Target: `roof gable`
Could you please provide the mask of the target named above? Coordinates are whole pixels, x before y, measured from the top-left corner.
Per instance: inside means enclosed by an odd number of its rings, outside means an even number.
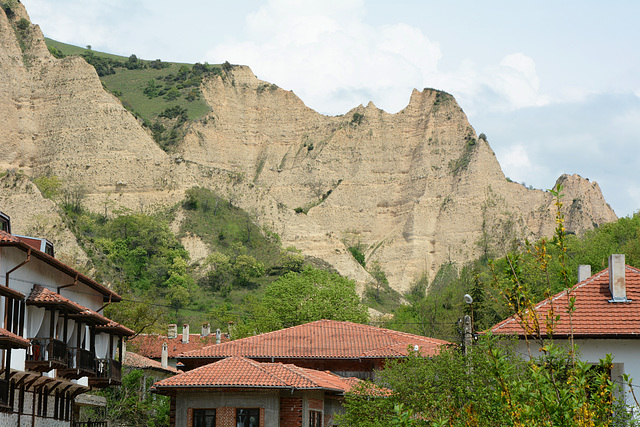
[[[432,355],[437,353],[438,347],[450,342],[356,323],[327,320],[320,320],[313,322],[259,335],[205,347],[178,355],[179,359],[196,358],[222,358],[234,356],[257,358],[310,358],[329,359],[382,358],[407,356],[407,347],[417,346],[422,355]]]
[[[357,380],[347,379],[331,373],[302,368],[291,364],[273,363],[261,363],[246,358],[235,356],[212,363],[156,383],[153,388],[159,389],[193,387],[227,388],[231,387],[250,388],[260,388],[321,390],[332,391],[343,393],[349,390]]]
[[[549,298],[542,301],[535,306],[536,315],[542,326],[547,315],[553,306],[554,313],[560,317],[553,334],[557,336],[569,336],[573,327],[573,337],[619,338],[640,336],[640,270],[627,265],[625,269],[625,283],[628,302],[608,302],[613,298],[609,289],[609,272],[608,268],[575,285],[570,291],[570,296],[575,298],[575,310],[570,321],[567,313],[568,303],[567,291],[563,291]],[[525,335],[519,318],[513,316],[491,327],[491,331],[496,334],[513,334],[521,336]]]

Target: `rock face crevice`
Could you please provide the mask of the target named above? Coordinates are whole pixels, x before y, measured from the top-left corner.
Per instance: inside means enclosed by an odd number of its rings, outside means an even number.
[[[236,66],[224,75],[206,80],[201,88],[212,113],[193,123],[176,153],[170,155],[161,150],[135,118],[103,88],[93,68],[75,56],[58,61],[48,53],[38,26],[28,28],[31,43],[21,45],[10,18],[0,11],[0,142],[5,149],[0,159],[0,169],[19,169],[31,177],[53,172],[68,183],[79,183],[87,187],[87,207],[102,212],[108,205],[143,210],[180,201],[186,189],[198,184],[216,190],[255,216],[260,223],[279,233],[284,244],[297,246],[303,253],[323,259],[341,272],[365,284],[371,277],[351,256],[346,246],[357,244],[364,248],[367,261],[379,261],[393,288],[405,291],[414,279],[426,272],[432,277],[443,262],[453,261],[461,264],[486,252],[500,256],[514,238],[535,238],[554,233],[554,205],[550,194],[507,181],[487,141],[478,137],[452,95],[432,89],[414,90],[406,109],[391,115],[373,105],[359,106],[341,116],[327,117],[308,108],[296,95],[256,78],[248,67]],[[575,175],[562,177],[568,230],[579,233],[616,218],[597,185]],[[14,20],[28,15],[20,8]]]

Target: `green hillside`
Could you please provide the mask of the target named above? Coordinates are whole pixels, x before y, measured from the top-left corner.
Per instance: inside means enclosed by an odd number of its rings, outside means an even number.
[[[139,59],[135,54],[125,57],[92,50],[90,46],[83,48],[45,38],[48,48],[53,55],[59,58],[70,55],[77,55],[82,57],[95,68],[105,88],[120,99],[123,105],[141,120],[144,126],[150,129],[155,140],[165,151],[171,151],[175,144],[182,139],[188,122],[199,119],[209,112],[210,108],[202,98],[200,87],[203,78],[207,76],[222,75],[232,66],[227,63],[219,65],[164,62],[160,59],[150,60]]]

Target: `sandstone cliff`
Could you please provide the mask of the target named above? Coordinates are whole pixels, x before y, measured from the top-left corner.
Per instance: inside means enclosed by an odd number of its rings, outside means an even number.
[[[413,279],[426,272],[432,276],[442,263],[449,260],[462,263],[487,251],[500,255],[515,237],[533,238],[551,234],[554,228],[552,195],[507,181],[487,141],[478,137],[455,100],[446,93],[430,89],[413,92],[408,107],[396,114],[388,114],[372,105],[360,106],[342,116],[328,117],[311,110],[292,93],[257,79],[247,67],[238,66],[223,76],[207,80],[201,89],[213,112],[192,125],[176,155],[168,155],[159,148],[134,117],[121,106],[118,100],[103,90],[95,71],[80,58],[54,59],[49,55],[38,26],[30,26],[26,37],[15,32],[10,19],[0,10],[0,142],[5,149],[0,159],[0,169],[20,169],[33,178],[51,171],[69,183],[80,183],[88,188],[88,207],[101,211],[122,205],[137,210],[179,201],[187,188],[198,184],[218,190],[255,216],[260,223],[279,233],[285,245],[293,244],[307,254],[324,259],[341,272],[365,284],[371,277],[351,256],[346,246],[361,244],[369,261],[378,260],[394,288],[404,291]],[[568,230],[577,232],[617,219],[596,185],[576,176],[563,176]]]

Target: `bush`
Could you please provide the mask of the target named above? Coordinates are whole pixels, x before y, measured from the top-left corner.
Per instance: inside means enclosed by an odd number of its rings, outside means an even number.
[[[362,246],[358,245],[356,246],[352,246],[348,248],[352,255],[355,259],[361,266],[365,267],[365,256],[363,252],[361,251],[361,247]]]
[[[23,18],[22,18],[18,21],[17,25],[18,29],[22,31],[23,31],[27,30],[30,26],[31,25],[29,21],[27,19]]]

